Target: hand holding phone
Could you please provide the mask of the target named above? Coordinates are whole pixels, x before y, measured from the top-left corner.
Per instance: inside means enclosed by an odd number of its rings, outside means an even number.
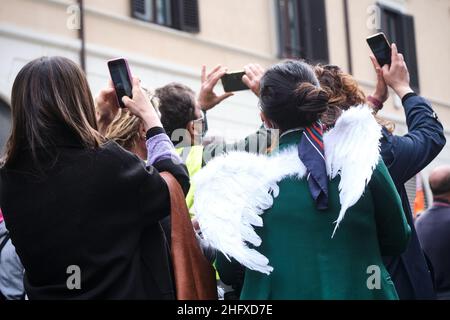
[[[245,70],[241,72],[227,73],[222,78],[222,83],[225,92],[233,92],[246,90],[250,90],[250,88],[243,82],[243,78],[245,74]]]
[[[125,58],[119,58],[108,61],[108,66],[117,97],[120,108],[125,108],[122,98],[126,96],[132,99],[133,98],[132,93],[133,86],[132,82],[132,78],[128,63]]]
[[[203,111],[208,111],[216,106],[229,97],[233,96],[233,93],[216,94],[215,90],[217,85],[219,81],[226,72],[226,68],[225,68],[220,65],[216,66],[215,68],[208,72],[205,65],[203,65],[201,75],[201,86],[198,98],[198,102]]]
[[[398,47],[394,43],[392,46],[392,61],[391,66],[383,66],[383,76],[385,81],[387,85],[393,89],[400,98],[403,98],[406,94],[414,92],[410,85],[410,75],[406,64],[404,58],[402,54],[398,52]]]
[[[133,98],[127,97],[129,96],[124,96],[123,101],[125,108],[132,114],[140,118],[144,126],[145,131],[155,127],[163,127],[157,112],[146,93],[145,93],[140,84],[140,80],[133,76],[132,90],[133,94]]]
[[[388,65],[390,66],[392,62],[391,59],[392,53],[391,46],[388,41],[384,33],[378,33],[366,39],[369,45],[380,66]]]
[[[260,94],[260,84],[261,80],[264,75],[265,71],[259,64],[249,64],[244,67],[244,69],[246,74],[243,78],[243,81],[258,98]]]

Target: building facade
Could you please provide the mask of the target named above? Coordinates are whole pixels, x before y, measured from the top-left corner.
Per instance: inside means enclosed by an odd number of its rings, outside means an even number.
[[[364,39],[381,30],[400,46],[410,67],[414,88],[430,100],[447,130],[446,135],[450,138],[450,63],[450,0],[194,0],[83,0],[84,31],[80,32],[79,0],[10,0],[0,6],[0,142],[2,146],[9,130],[9,113],[10,93],[15,76],[26,62],[43,55],[62,55],[77,61],[85,60],[85,68],[94,94],[104,87],[108,79],[107,60],[119,56],[127,56],[134,74],[139,76],[148,87],[157,87],[175,81],[184,83],[196,89],[200,87],[200,72],[202,64],[211,68],[219,63],[232,70],[238,70],[251,61],[268,66],[284,58],[304,58],[310,61],[335,64],[352,73],[369,94],[373,90],[376,80],[369,57],[370,51]],[[248,92],[237,94],[209,113],[211,134],[236,139],[250,133],[260,125],[256,98]],[[406,132],[404,115],[398,98],[391,98],[382,113],[384,117],[395,122],[398,135]],[[450,163],[450,146],[446,148],[424,173],[439,164]],[[84,46],[84,55],[79,54]]]

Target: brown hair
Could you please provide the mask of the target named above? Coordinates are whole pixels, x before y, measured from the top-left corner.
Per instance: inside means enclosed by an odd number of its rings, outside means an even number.
[[[160,102],[159,110],[161,114],[161,122],[169,137],[172,137],[174,132],[179,129],[185,129],[189,122],[196,119],[195,113],[196,107],[196,103],[195,92],[190,88],[185,85],[178,83],[171,83],[156,90],[156,95]]]
[[[321,121],[328,126],[333,126],[343,111],[347,110],[351,107],[368,103],[365,94],[355,79],[351,75],[344,72],[337,66],[331,65],[315,65],[315,71],[322,88],[326,91],[329,96],[329,103],[328,110],[323,115]],[[395,125],[391,122],[374,115],[379,124],[387,128],[392,133],[395,129]]]
[[[32,61],[22,68],[15,80],[12,91],[11,107],[12,111],[12,132],[7,143],[5,156],[2,162],[6,167],[14,162],[20,150],[24,148],[30,149],[35,167],[40,168],[39,160],[36,152],[38,148],[48,151],[45,147],[55,144],[61,133],[67,133],[74,137],[87,148],[97,148],[104,140],[97,131],[94,103],[87,80],[82,70],[71,60],[61,57],[43,57]]]

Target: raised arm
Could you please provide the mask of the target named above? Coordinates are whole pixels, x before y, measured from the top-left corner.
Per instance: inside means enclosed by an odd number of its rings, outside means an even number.
[[[189,176],[186,168],[183,164],[167,134],[165,132],[159,117],[145,94],[141,88],[139,79],[133,78],[133,99],[126,97],[122,98],[124,103],[131,113],[142,119],[144,127],[147,132],[147,136],[148,168],[154,167],[160,172],[166,171],[172,174],[180,184],[186,195],[189,189]]]
[[[397,136],[393,135],[386,130],[383,130],[382,147],[382,155],[396,184],[404,184],[427,166],[432,161],[437,157],[445,145],[446,141],[442,124],[439,121],[430,104],[423,98],[411,93],[404,97],[403,104],[406,114],[408,133],[403,136]]]
[[[257,154],[265,154],[271,146],[274,139],[272,137],[271,132],[263,127],[261,127],[258,131],[237,142],[233,143],[220,142],[218,143],[212,143],[205,146],[203,156],[204,162],[207,163],[215,157],[219,156],[227,152],[236,151],[244,151]]]
[[[233,143],[219,142],[221,143],[212,143],[204,147],[204,162],[206,163],[215,157],[230,151],[243,151],[260,154],[267,153],[267,151],[272,145],[273,141],[271,132],[263,127],[261,127],[256,132],[237,142]],[[259,97],[260,92],[260,82],[265,70],[258,64],[249,64],[244,67],[245,74],[242,80],[257,97]]]
[[[395,44],[392,44],[392,62],[391,66],[385,65],[381,70],[382,74],[387,86],[391,87],[402,100],[406,115],[406,120],[408,128],[408,133],[403,136],[395,136],[391,134],[386,130],[383,131],[382,146],[382,155],[385,162],[393,179],[397,185],[405,183],[428,165],[442,150],[446,142],[443,128],[431,106],[425,99],[416,95],[410,86],[410,76],[403,55],[399,53]]]

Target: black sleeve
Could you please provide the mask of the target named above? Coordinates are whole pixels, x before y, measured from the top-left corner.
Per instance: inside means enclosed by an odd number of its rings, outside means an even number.
[[[158,162],[154,164],[154,168],[156,168],[160,173],[167,172],[171,173],[181,186],[186,197],[190,188],[190,181],[189,174],[187,168],[184,164],[176,164],[173,160],[167,159],[169,160],[163,160]]]
[[[205,164],[214,158],[223,154],[227,152],[236,151],[243,151],[256,154],[266,154],[268,150],[271,146],[273,141],[271,131],[264,128],[265,127],[260,127],[258,131],[237,142],[233,143],[220,142],[218,143],[212,143],[204,147],[204,160]]]
[[[396,136],[391,134],[384,129],[381,141],[382,156],[396,185],[400,185],[405,183],[428,165],[441,151],[445,145],[446,141],[443,127],[428,101],[421,97],[411,93],[403,98],[403,103],[406,115],[406,120],[408,128],[408,133],[403,136]]]

